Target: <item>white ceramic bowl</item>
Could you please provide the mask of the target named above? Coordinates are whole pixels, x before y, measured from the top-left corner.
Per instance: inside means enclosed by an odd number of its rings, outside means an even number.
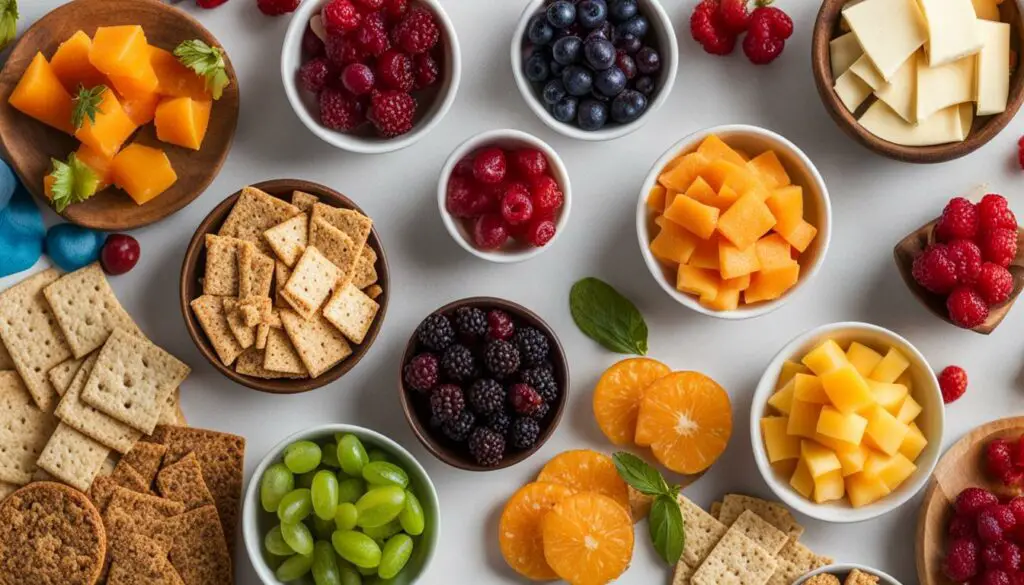
[[[281,63],[281,74],[284,88],[289,102],[298,117],[311,132],[329,144],[346,151],[369,154],[377,154],[395,151],[412,145],[428,134],[444,117],[454,102],[461,77],[461,57],[459,43],[454,26],[444,9],[440,0],[413,0],[413,5],[421,5],[427,8],[434,14],[441,31],[440,43],[443,47],[443,61],[441,65],[441,78],[435,87],[415,93],[418,104],[415,124],[411,132],[391,139],[376,136],[372,129],[348,133],[340,132],[323,126],[319,120],[319,109],[316,97],[299,87],[297,79],[298,71],[302,64],[302,38],[311,18],[320,12],[325,0],[308,0],[299,5],[289,24],[282,46]]]
[[[857,322],[840,322],[819,327],[800,335],[786,345],[770,362],[754,393],[750,417],[750,433],[753,452],[758,469],[773,492],[783,503],[803,514],[826,522],[841,523],[861,522],[883,515],[903,505],[925,486],[940,456],[944,425],[945,409],[937,378],[924,356],[904,338],[891,331],[875,325]],[[894,347],[904,354],[910,362],[909,370],[913,381],[913,396],[923,409],[916,422],[929,443],[915,462],[917,470],[894,491],[874,503],[854,509],[845,498],[839,501],[817,504],[805,498],[789,485],[789,477],[777,472],[770,464],[764,447],[760,419],[769,414],[767,401],[775,391],[783,363],[787,360],[799,361],[805,354],[829,338],[846,347],[854,340],[883,353],[890,347]]]
[[[814,570],[799,578],[793,585],[802,585],[808,581],[811,577],[821,574],[832,574],[838,577],[842,584],[845,580],[846,576],[854,569],[879,577],[879,585],[901,585],[901,583],[889,574],[873,568],[858,564],[848,563],[837,563]]]
[[[410,479],[410,488],[418,497],[426,515],[426,528],[423,534],[414,538],[415,545],[412,556],[401,573],[388,583],[392,585],[412,585],[424,576],[434,556],[439,543],[440,529],[440,506],[436,489],[426,472],[416,459],[398,443],[370,429],[348,424],[325,424],[293,434],[274,446],[260,462],[249,481],[244,497],[242,516],[242,528],[245,547],[251,563],[263,585],[287,585],[276,579],[273,569],[267,563],[263,545],[264,537],[278,522],[276,515],[263,510],[260,500],[260,484],[264,471],[271,465],[282,461],[284,448],[298,440],[310,440],[320,444],[334,440],[335,433],[353,434],[361,440],[367,449],[377,448],[387,453],[391,461],[406,471]]]
[[[450,155],[441,172],[437,189],[438,207],[443,223],[451,236],[463,249],[480,258],[497,263],[515,263],[533,258],[551,247],[559,237],[567,224],[572,200],[571,186],[568,172],[562,160],[552,147],[537,137],[521,131],[510,129],[499,129],[484,132],[471,137],[456,148]],[[533,247],[511,241],[505,247],[495,250],[483,250],[476,247],[473,242],[470,222],[452,216],[446,208],[447,183],[455,167],[462,158],[476,150],[486,146],[497,146],[508,149],[525,148],[534,148],[544,153],[547,157],[551,174],[562,190],[564,197],[564,202],[555,219],[556,231],[554,236],[544,247]]]
[[[542,103],[539,93],[523,72],[524,59],[529,53],[524,36],[530,18],[544,6],[547,0],[530,0],[523,12],[512,38],[510,51],[512,71],[518,88],[528,106],[548,127],[565,136],[583,141],[606,141],[626,136],[643,126],[666,101],[674,86],[679,62],[679,50],[674,28],[668,14],[658,0],[638,0],[640,11],[650,22],[649,39],[652,34],[662,59],[662,67],[658,74],[656,92],[653,100],[649,101],[648,108],[640,118],[628,124],[610,123],[598,131],[586,131],[574,125],[556,120]]]
[[[832,212],[828,192],[823,178],[807,155],[793,143],[775,132],[755,126],[738,124],[712,127],[691,134],[670,147],[652,167],[639,194],[636,210],[636,228],[642,255],[649,271],[661,288],[671,297],[684,306],[700,313],[718,318],[734,320],[753,318],[772,312],[787,303],[817,275],[823,263],[830,243],[832,219]],[[694,151],[708,135],[716,135],[732,147],[744,151],[752,157],[769,150],[774,150],[794,184],[802,187],[804,194],[804,217],[818,229],[816,237],[800,257],[800,274],[798,282],[778,299],[740,306],[732,311],[716,311],[703,306],[696,296],[681,292],[675,288],[676,278],[675,271],[669,270],[651,253],[649,246],[658,229],[646,204],[647,197],[666,164],[677,157]]]

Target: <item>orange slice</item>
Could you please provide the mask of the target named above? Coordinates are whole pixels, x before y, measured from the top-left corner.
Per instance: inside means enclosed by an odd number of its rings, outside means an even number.
[[[648,440],[655,458],[668,469],[683,474],[696,474],[710,467],[724,451],[731,435],[732,427],[731,403],[728,395],[722,387],[705,375],[695,372],[676,372],[655,381],[646,389],[638,417],[637,438]]]
[[[645,389],[653,381],[670,373],[669,367],[653,359],[640,357],[622,360],[606,370],[599,380],[593,395],[593,407],[595,418],[602,432],[614,445],[628,445],[634,440],[640,403]]]
[[[544,555],[549,565],[559,577],[574,585],[603,585],[619,577],[627,568],[632,558],[634,542],[633,526],[626,511],[612,499],[596,493],[580,493],[564,499],[545,515],[541,523]]]
[[[553,483],[569,487],[574,493],[593,492],[604,495],[612,499],[628,510],[629,502],[627,486],[616,470],[612,459],[607,455],[591,450],[572,450],[561,453],[546,464],[538,476],[538,481]]]
[[[545,560],[541,526],[541,520],[557,503],[572,495],[573,491],[565,486],[551,483],[535,482],[526,485],[517,491],[508,501],[501,516],[499,528],[499,542],[502,555],[510,567],[525,578],[536,581],[553,580],[559,578]]]

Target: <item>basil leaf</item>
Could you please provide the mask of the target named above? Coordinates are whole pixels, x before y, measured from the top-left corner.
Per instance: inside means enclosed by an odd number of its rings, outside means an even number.
[[[588,277],[576,282],[570,291],[570,308],[573,319],[580,330],[589,337],[611,351],[626,354],[647,355],[648,328],[641,314],[631,301],[619,293],[612,287],[599,279]]]
[[[643,494],[657,496],[671,493],[671,490],[659,472],[640,458],[628,452],[618,452],[613,455],[613,460],[618,473],[627,484]]]
[[[659,495],[655,500],[652,506],[649,519],[649,530],[651,539],[656,551],[667,564],[674,567],[678,562],[683,550],[685,539],[683,522],[680,508],[678,502],[667,495]]]

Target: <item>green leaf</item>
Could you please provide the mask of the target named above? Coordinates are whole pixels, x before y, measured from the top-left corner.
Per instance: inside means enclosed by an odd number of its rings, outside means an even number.
[[[93,169],[81,161],[72,153],[69,157],[67,163],[51,158],[53,167],[50,176],[53,180],[50,190],[51,199],[55,209],[58,213],[62,213],[69,205],[84,201],[96,193],[100,179]]]
[[[670,566],[675,566],[678,562],[683,550],[685,539],[683,520],[678,502],[674,499],[667,495],[658,495],[653,503],[649,518],[649,531],[653,546],[661,558]]]
[[[6,47],[16,36],[16,30],[19,17],[18,5],[17,0],[0,0],[0,50]]]
[[[189,40],[183,42],[172,52],[184,66],[190,69],[200,76],[204,77],[207,90],[211,92],[213,99],[220,99],[224,89],[231,83],[226,71],[226,66],[223,49],[216,47],[212,47],[200,40]]]
[[[72,125],[76,130],[82,127],[87,117],[92,124],[96,124],[96,115],[103,100],[103,96],[107,89],[106,85],[101,85],[86,89],[83,85],[79,85],[78,94],[73,98]]]
[[[628,452],[618,452],[613,455],[613,461],[620,477],[629,485],[641,493],[654,496],[672,494],[671,490],[666,481],[658,471],[640,458]]]
[[[646,355],[648,331],[647,326],[642,315],[632,302],[606,283],[596,278],[588,277],[577,282],[572,288],[570,294],[570,308],[573,319],[581,331],[589,337],[611,351],[626,354]]]

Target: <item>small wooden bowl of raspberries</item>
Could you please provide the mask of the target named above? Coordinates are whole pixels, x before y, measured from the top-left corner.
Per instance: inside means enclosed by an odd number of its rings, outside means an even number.
[[[997,194],[986,194],[976,204],[963,197],[952,198],[939,218],[919,228],[898,243],[893,252],[902,278],[916,298],[933,313],[949,323],[986,335],[990,333],[1001,323],[1024,288],[1024,229],[1020,228],[1005,198]]]
[[[452,302],[434,311],[421,322],[407,344],[399,376],[400,399],[405,415],[417,438],[435,457],[454,467],[470,471],[487,471],[509,467],[523,461],[539,449],[553,433],[561,418],[567,399],[569,374],[565,353],[554,331],[537,315],[519,304],[492,297],[473,297]]]

